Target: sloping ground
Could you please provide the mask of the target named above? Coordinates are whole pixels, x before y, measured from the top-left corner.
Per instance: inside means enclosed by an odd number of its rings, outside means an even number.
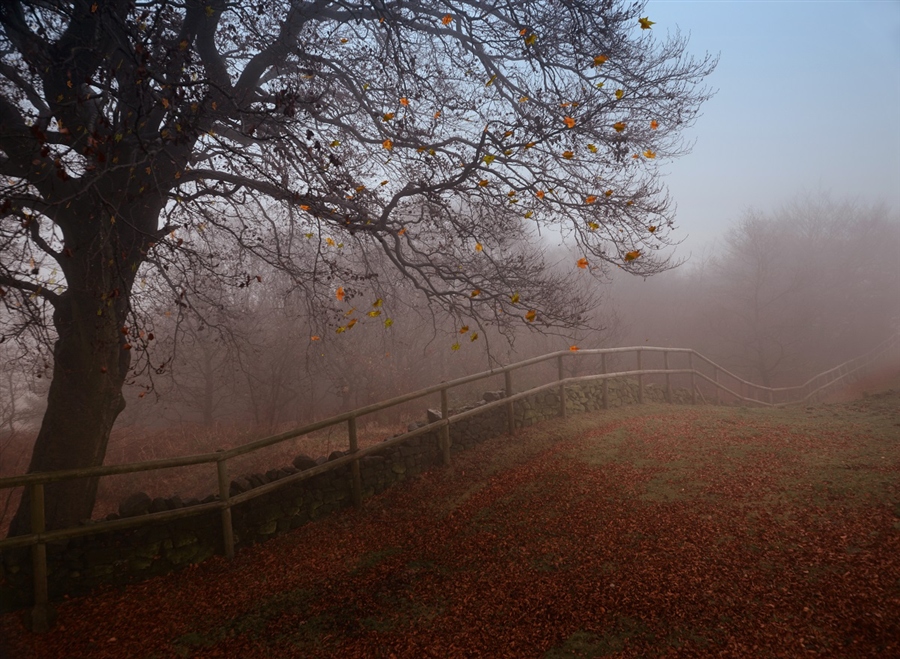
[[[854,402],[782,410],[652,406],[581,415],[565,423],[536,425],[512,439],[500,437],[456,456],[452,469],[439,469],[366,501],[365,510],[338,514],[242,552],[230,563],[218,558],[184,572],[60,604],[57,628],[42,637],[23,631],[20,613],[0,617],[11,658],[314,657],[721,657],[900,657],[900,394],[893,391]]]
[[[892,364],[876,369],[871,373],[857,381],[830,393],[824,400],[829,403],[846,402],[862,398],[873,392],[881,392],[891,389],[900,389],[900,364]]]

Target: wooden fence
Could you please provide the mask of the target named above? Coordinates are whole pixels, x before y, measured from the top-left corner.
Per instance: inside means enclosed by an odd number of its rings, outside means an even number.
[[[777,406],[811,401],[836,385],[862,373],[873,365],[900,358],[900,333],[868,353],[826,371],[795,387],[768,388],[745,380],[690,349],[634,347],[556,352],[435,385],[227,450],[184,457],[0,478],[0,489],[30,487],[31,515],[31,534],[0,539],[0,550],[28,546],[32,548],[34,607],[31,613],[32,630],[40,632],[49,629],[49,612],[46,545],[51,542],[197,515],[212,510],[220,511],[225,554],[229,559],[234,557],[234,535],[232,527],[232,507],[299,481],[349,464],[351,469],[352,497],[355,506],[361,506],[360,458],[435,430],[439,430],[443,464],[450,463],[450,425],[498,407],[505,407],[509,433],[515,430],[513,403],[542,391],[556,389],[560,392],[560,416],[566,417],[566,385],[599,380],[603,382],[603,407],[608,408],[608,381],[614,378],[636,378],[638,385],[638,402],[643,403],[647,378],[654,377],[664,380],[667,401],[672,402],[672,377],[677,376],[690,382],[691,401],[696,404],[698,395],[705,401],[698,384],[703,382],[714,391],[715,403],[734,401],[765,406]],[[214,465],[219,496],[216,501],[184,508],[48,531],[45,527],[44,486],[49,483],[88,477],[98,477],[180,467],[199,464]],[[235,495],[230,497],[229,460],[337,424],[347,424],[349,453],[342,457]],[[357,443],[357,421],[360,417],[436,393],[441,395],[441,419],[360,450]],[[504,398],[453,415],[449,414],[448,393],[452,388],[500,375],[504,376]],[[514,391],[513,373],[526,367],[556,361],[555,381],[518,392]],[[593,355],[600,355],[600,372],[565,378],[565,360],[583,360]],[[608,357],[621,358],[633,353],[636,369],[608,371]],[[654,354],[662,354],[662,368],[644,368],[645,358]],[[686,367],[673,368],[669,358],[686,360]]]

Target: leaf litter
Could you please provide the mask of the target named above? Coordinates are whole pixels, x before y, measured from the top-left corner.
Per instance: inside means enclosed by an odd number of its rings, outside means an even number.
[[[232,563],[220,557],[175,574],[58,603],[59,624],[45,636],[25,632],[18,612],[0,617],[11,658],[114,657],[546,657],[883,657],[900,655],[900,429],[896,424],[900,390],[848,402],[783,409],[643,406],[584,415],[523,430],[514,440],[500,436],[454,456],[454,463],[366,500],[362,511],[348,510],[240,552]]]

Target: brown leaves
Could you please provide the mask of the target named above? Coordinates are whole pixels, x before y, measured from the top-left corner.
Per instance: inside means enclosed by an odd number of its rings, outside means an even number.
[[[673,406],[654,410],[627,409],[550,421],[518,431],[514,442],[501,435],[453,455],[453,470],[435,468],[364,501],[364,511],[344,510],[265,543],[240,547],[235,561],[216,556],[192,569],[58,603],[59,625],[43,636],[24,631],[20,612],[2,616],[0,625],[11,656],[44,658],[177,656],[262,658],[275,656],[332,657],[520,657],[605,655],[613,642],[616,657],[681,656],[895,656],[900,605],[890,590],[898,577],[896,517],[883,502],[894,482],[890,465],[900,464],[898,449],[857,433],[862,416],[838,426],[831,410],[825,423],[810,420],[803,410],[745,415],[726,408]],[[834,466],[877,448],[875,464],[851,470]],[[857,490],[874,482],[884,483],[877,497]],[[362,436],[361,446],[373,445],[382,435]]]

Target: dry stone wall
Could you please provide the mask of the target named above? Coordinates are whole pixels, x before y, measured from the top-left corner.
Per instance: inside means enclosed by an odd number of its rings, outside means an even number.
[[[224,552],[220,512],[215,510],[172,521],[151,523],[138,528],[93,534],[47,545],[50,599],[87,593],[101,584],[121,585],[177,570]],[[232,507],[232,517],[237,549],[291,530],[347,506],[352,503],[350,465],[345,465]],[[433,431],[359,459],[363,497],[369,497],[441,463],[438,431]],[[32,600],[30,548],[3,551],[0,564],[0,609],[8,610],[29,605]],[[451,451],[458,452],[507,431],[506,407],[501,406],[450,425]],[[232,496],[346,455],[336,450],[326,457],[297,456],[290,465],[274,468],[263,474],[246,474],[234,479],[229,486]],[[126,498],[108,519],[139,516],[219,500],[216,494],[203,499],[155,498],[140,492]],[[560,416],[559,392],[553,389],[514,402],[514,415],[517,428]],[[602,409],[602,383],[595,382],[566,387],[567,413]],[[637,382],[614,380],[609,382],[608,405],[612,407],[638,402]],[[504,397],[503,391],[485,393],[482,401],[454,410],[450,414],[473,409]],[[648,402],[664,402],[665,390],[648,384],[643,399]],[[410,425],[410,430],[440,419],[440,413],[429,410],[427,419]],[[690,392],[673,390],[673,402],[690,403]]]

